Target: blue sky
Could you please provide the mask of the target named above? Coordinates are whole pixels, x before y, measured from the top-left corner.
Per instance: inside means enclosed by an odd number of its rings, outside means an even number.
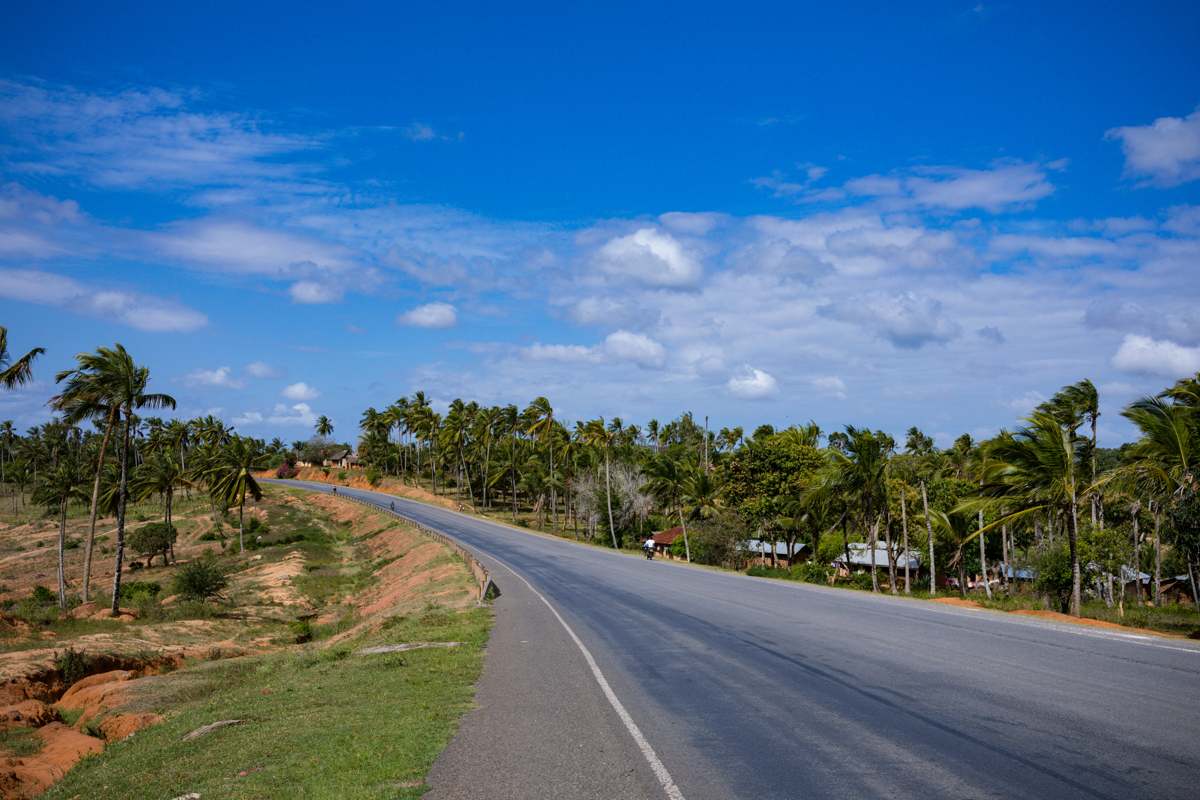
[[[1200,368],[1200,9],[1195,4],[903,3],[741,4],[617,4],[314,4],[8,4],[0,19],[0,319],[16,352],[44,345],[35,385],[0,397],[0,416],[25,427],[45,420],[55,372],[71,366],[74,353],[121,341],[189,416],[213,412],[257,437],[306,438],[320,413],[351,439],[361,411],[422,389],[442,405],[455,397],[522,406],[544,394],[565,418],[671,419],[688,410],[719,427],[816,421],[828,430],[855,423],[899,433],[916,424],[945,445],[962,432],[990,436],[1062,386],[1089,377],[1101,390],[1105,444],[1130,438],[1120,406]]]

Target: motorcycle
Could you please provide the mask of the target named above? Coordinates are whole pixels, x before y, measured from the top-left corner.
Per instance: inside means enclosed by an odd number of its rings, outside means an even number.
[[[654,548],[646,546],[643,546],[643,548],[645,555],[648,560],[652,560],[654,555]]]

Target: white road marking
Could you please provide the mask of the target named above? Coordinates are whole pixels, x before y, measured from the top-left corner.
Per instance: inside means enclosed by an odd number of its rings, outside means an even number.
[[[573,630],[542,594],[535,589],[527,580],[506,564],[493,556],[488,556],[500,563],[527,586],[550,610],[578,647],[602,690],[610,703],[639,747],[664,789],[669,800],[684,800],[684,796],[674,782],[670,774],[612,689],[589,651]]]

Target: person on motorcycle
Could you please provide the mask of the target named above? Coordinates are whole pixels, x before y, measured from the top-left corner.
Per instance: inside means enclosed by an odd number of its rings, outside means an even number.
[[[652,536],[645,541],[643,545],[643,549],[648,558],[651,558],[653,552],[655,548],[655,543]]]

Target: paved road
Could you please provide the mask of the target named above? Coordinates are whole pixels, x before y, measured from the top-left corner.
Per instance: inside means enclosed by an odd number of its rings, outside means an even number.
[[[469,515],[396,499],[397,511],[456,538],[488,565],[502,591],[475,710],[429,776],[430,799],[453,798],[871,798],[1183,798],[1200,796],[1200,646],[1193,642],[1115,633],[861,593],[739,576],[585,547],[481,521]],[[645,742],[639,745],[596,678],[601,675]],[[340,488],[339,491],[388,504],[391,496]],[[646,747],[662,767],[655,772]]]

